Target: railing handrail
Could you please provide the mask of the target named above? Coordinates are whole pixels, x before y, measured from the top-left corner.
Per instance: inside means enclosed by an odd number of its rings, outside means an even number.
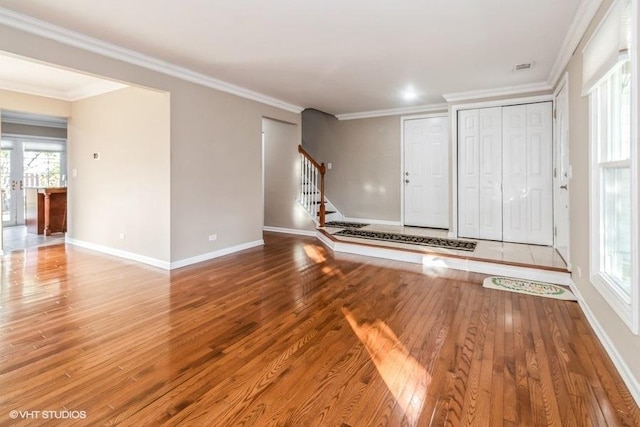
[[[323,177],[326,171],[326,168],[324,163],[319,163],[300,145],[298,145],[298,152],[303,155],[310,161],[312,165],[318,169],[321,174]]]
[[[318,211],[315,210],[315,203],[310,203],[310,199],[302,197],[303,201],[302,204],[309,214],[316,215],[317,212],[320,227],[324,227],[326,211],[325,206],[324,183],[324,179],[326,168],[324,163],[319,163],[314,159],[311,156],[301,145],[298,145],[298,151],[310,165],[315,168],[320,176],[320,184],[319,188],[320,194],[319,204],[317,205]],[[301,171],[302,180],[301,193],[303,196],[305,190],[304,186],[309,184],[308,180],[305,179],[304,171]],[[317,185],[317,174],[315,184]]]

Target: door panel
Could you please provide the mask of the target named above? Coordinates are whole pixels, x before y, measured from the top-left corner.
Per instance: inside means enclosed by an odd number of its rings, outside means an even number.
[[[448,117],[432,117],[426,118],[404,120],[405,174],[405,213],[404,224],[409,225],[437,228],[449,228],[448,175]]]
[[[547,245],[553,245],[552,170],[552,102],[532,104],[527,106],[527,138],[528,142],[527,161],[527,189],[529,193],[526,206],[527,212],[527,243]]]
[[[527,188],[526,166],[527,150],[526,105],[503,107],[503,160],[502,164],[503,170],[503,240],[513,242],[526,242],[527,238],[526,225],[526,210]]]
[[[480,198],[479,221],[480,225],[478,237],[483,239],[502,240],[502,198],[501,189],[502,177],[501,164],[502,150],[501,121],[501,107],[496,108],[488,108],[479,110],[479,121],[480,125],[479,132],[480,143],[479,178]]]
[[[551,245],[553,240],[552,231],[552,147],[551,102],[503,107],[504,124],[503,129],[503,184],[504,188],[503,203],[503,235],[505,241],[536,244]]]
[[[479,110],[474,110],[458,111],[458,151],[459,155],[458,164],[458,184],[459,188],[458,195],[458,236],[475,238],[479,237],[480,220],[479,213],[479,167],[478,151],[479,147]]]

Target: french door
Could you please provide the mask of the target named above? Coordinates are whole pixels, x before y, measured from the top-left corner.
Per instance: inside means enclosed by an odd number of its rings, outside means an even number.
[[[11,226],[24,224],[24,217],[25,213],[24,202],[24,191],[23,170],[24,166],[23,155],[22,142],[17,140],[8,140],[2,139],[0,147],[0,178],[2,221],[2,226]]]
[[[66,154],[65,156],[66,142],[61,139],[29,137],[12,137],[5,134],[0,143],[0,177],[2,226],[21,225],[25,223],[25,187],[57,187],[66,186]]]

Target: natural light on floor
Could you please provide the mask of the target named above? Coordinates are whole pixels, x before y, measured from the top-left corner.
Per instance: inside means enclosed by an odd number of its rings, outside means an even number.
[[[409,422],[412,426],[417,422],[422,410],[431,378],[424,368],[410,354],[391,329],[382,320],[377,320],[372,323],[366,322],[359,323],[352,312],[343,306],[342,311],[347,321],[358,338],[364,345],[379,373]]]

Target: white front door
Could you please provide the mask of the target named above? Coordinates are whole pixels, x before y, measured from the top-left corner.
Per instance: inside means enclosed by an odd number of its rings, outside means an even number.
[[[555,133],[554,180],[554,225],[555,245],[556,249],[567,263],[569,262],[569,184],[570,176],[569,153],[568,97],[568,83],[565,83],[556,96],[555,101]]]
[[[408,119],[403,119],[404,151],[404,224],[407,225],[449,229],[448,170],[449,159],[448,140],[448,116]]]

